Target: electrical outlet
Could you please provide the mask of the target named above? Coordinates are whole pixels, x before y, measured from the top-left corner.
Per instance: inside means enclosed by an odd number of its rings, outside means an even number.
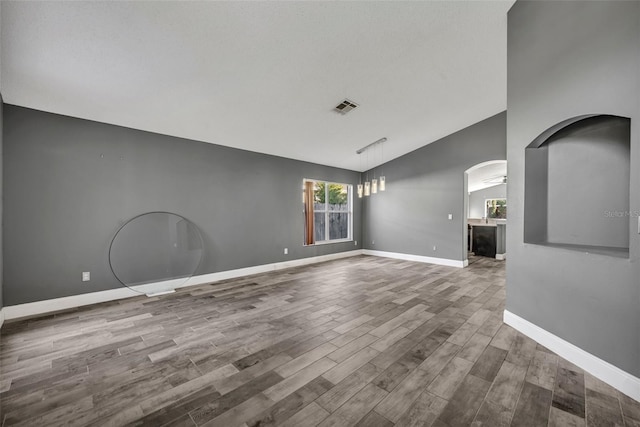
[[[371,244],[374,245],[375,245],[375,241],[372,240]]]
[[[355,240],[354,243],[355,246],[357,246],[357,240]]]
[[[284,248],[284,254],[287,255],[288,253],[288,248]]]
[[[433,251],[436,251],[437,250],[437,246],[434,245],[433,247]]]
[[[82,272],[82,281],[85,282],[90,281],[90,272]]]
[[[453,216],[450,212],[448,215],[448,219],[451,220],[453,219]]]

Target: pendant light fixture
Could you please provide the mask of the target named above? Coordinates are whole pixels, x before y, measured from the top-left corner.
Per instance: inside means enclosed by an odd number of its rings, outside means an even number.
[[[362,188],[362,174],[360,177],[360,183],[358,186],[358,197],[361,198],[362,191],[366,197],[378,192],[378,188],[381,191],[385,191],[386,183],[386,179],[384,175],[380,175],[376,180],[375,170],[375,166],[373,170],[373,177],[370,183],[368,176],[369,158],[369,154],[368,149],[379,145],[382,147],[387,140],[386,136],[356,151],[359,155],[367,151],[367,162],[366,166],[367,170],[364,184],[364,188]],[[375,156],[377,149],[374,153],[374,165],[377,160]],[[362,163],[360,165],[362,169]]]
[[[368,197],[371,193],[371,187],[368,176],[369,158],[369,154],[367,151],[366,166],[367,169],[366,176],[364,191],[364,195]]]
[[[376,194],[378,189],[378,182],[376,178],[375,177],[375,166],[376,162],[377,146],[378,144],[374,145],[375,149],[373,153],[374,159],[373,163],[374,163],[373,173],[373,177],[371,185],[371,192],[372,194]]]
[[[381,192],[385,191],[385,182],[386,180],[381,167],[381,174],[379,178],[379,188]],[[382,143],[380,144],[381,154],[381,165],[384,164],[384,144]]]
[[[357,190],[358,198],[362,198],[363,196],[363,188],[362,179],[362,175],[360,172],[359,179],[359,183],[357,186]],[[362,169],[362,160],[360,157],[360,169]]]

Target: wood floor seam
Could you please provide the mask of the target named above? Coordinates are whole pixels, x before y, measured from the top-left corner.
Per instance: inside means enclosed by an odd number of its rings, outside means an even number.
[[[359,256],[179,289],[174,293],[150,298],[143,296],[78,308],[4,324],[0,332],[0,426],[203,426],[284,427],[343,426],[368,427],[419,426],[449,427],[468,426],[640,426],[640,404],[501,322],[505,303],[505,261],[473,256],[465,269],[368,256]]]

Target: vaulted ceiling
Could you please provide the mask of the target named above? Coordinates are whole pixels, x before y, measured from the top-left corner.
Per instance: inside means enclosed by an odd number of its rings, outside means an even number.
[[[0,89],[6,103],[144,130],[360,171],[404,154],[506,109],[506,14],[513,1],[346,2],[60,2],[1,1]],[[332,108],[347,97],[360,106],[345,115],[337,114]],[[358,157],[356,150],[382,137],[388,138],[383,150],[371,150]]]

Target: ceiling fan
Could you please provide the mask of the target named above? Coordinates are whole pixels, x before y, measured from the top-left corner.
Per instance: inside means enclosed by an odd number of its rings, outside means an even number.
[[[507,182],[507,176],[505,175],[499,175],[489,178],[485,179],[481,182],[488,184],[496,184],[494,185],[502,184],[506,184]]]

